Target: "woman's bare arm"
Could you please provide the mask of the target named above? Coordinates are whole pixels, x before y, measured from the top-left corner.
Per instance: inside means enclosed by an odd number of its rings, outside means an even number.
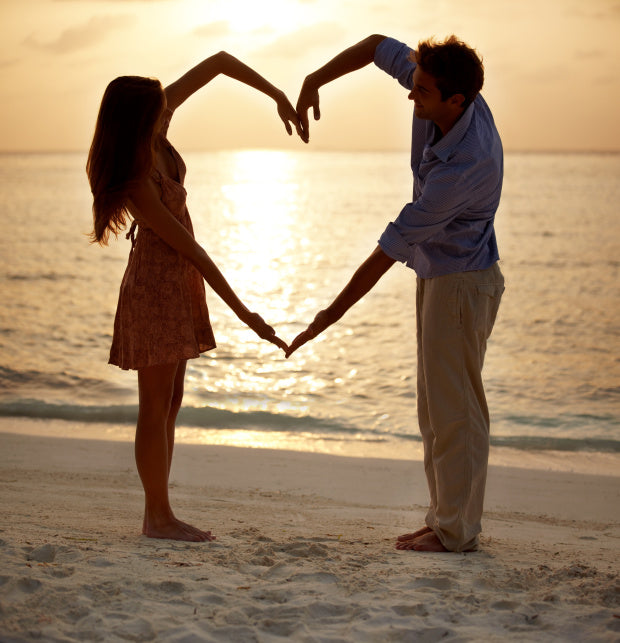
[[[203,87],[221,73],[247,85],[267,95],[276,102],[279,115],[285,125],[288,135],[292,134],[291,122],[301,137],[302,131],[298,116],[295,110],[284,93],[250,67],[224,50],[209,57],[191,69],[177,80],[165,88],[168,106],[173,111],[194,93]]]
[[[182,255],[196,267],[210,286],[234,312],[237,317],[261,337],[275,344],[284,350],[288,348],[286,343],[276,336],[274,329],[270,326],[256,313],[251,312],[239,298],[214,262],[187,230],[170,212],[161,201],[156,183],[151,179],[145,179],[131,192],[130,211],[138,220],[142,221],[170,246]]]

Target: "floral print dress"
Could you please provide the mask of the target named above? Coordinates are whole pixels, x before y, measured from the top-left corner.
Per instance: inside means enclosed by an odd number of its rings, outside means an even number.
[[[216,344],[210,322],[202,275],[191,263],[166,243],[142,221],[134,220],[127,237],[131,238],[132,244],[127,267],[121,284],[109,362],[123,369],[138,369],[198,357],[200,353],[215,348]],[[152,177],[159,185],[162,202],[177,220],[193,235],[193,229],[186,203],[186,192],[183,186],[186,170],[183,160],[166,138],[169,118],[162,131],[163,142],[176,161],[178,181],[154,169]]]

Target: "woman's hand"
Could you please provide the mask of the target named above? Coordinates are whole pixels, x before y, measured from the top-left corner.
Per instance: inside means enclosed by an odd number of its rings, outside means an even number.
[[[247,319],[243,320],[258,336],[276,345],[284,351],[288,351],[288,345],[281,339],[277,336],[275,330],[270,325],[266,323],[258,313],[250,313]]]

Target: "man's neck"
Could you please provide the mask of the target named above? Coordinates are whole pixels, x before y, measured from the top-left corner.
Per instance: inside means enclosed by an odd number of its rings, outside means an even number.
[[[452,117],[444,119],[441,122],[433,121],[435,125],[436,129],[434,140],[434,144],[438,142],[442,138],[451,130],[461,117],[464,114],[465,110],[463,109]]]

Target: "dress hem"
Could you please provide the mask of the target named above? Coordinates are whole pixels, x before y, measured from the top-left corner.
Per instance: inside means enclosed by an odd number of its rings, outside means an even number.
[[[170,359],[163,361],[159,361],[151,362],[136,366],[132,365],[133,366],[124,365],[115,361],[114,362],[111,357],[108,361],[108,364],[119,367],[123,370],[138,370],[155,366],[160,366],[165,364],[169,364],[181,361],[198,358],[204,353],[215,349],[217,345],[214,345],[192,353],[191,355],[181,356],[176,359]]]

